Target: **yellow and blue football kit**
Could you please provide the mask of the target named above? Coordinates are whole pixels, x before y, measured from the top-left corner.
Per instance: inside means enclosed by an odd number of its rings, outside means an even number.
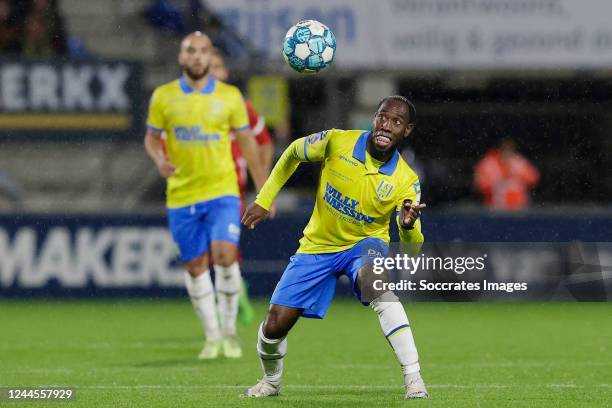
[[[356,285],[357,271],[375,257],[386,256],[388,252],[390,219],[395,215],[397,222],[405,199],[411,199],[414,205],[420,202],[420,184],[417,176],[396,151],[390,160],[384,163],[377,161],[367,152],[366,148],[371,132],[356,130],[341,130],[334,129],[313,134],[297,140],[290,145],[279,160],[257,198],[255,203],[268,210],[276,195],[301,162],[321,162],[322,169],[313,213],[300,242],[300,246],[284,273],[275,290],[270,303],[303,309],[305,317],[323,317],[333,298],[337,277],[344,273],[352,280],[354,295],[361,297]],[[405,242],[422,243],[421,223],[418,219],[412,229],[399,228],[401,240]]]
[[[200,90],[193,90],[183,77],[156,88],[152,96],[147,123],[148,128],[166,133],[165,147],[167,156],[176,169],[173,175],[168,178],[166,192],[169,225],[174,239],[179,247],[182,260],[186,262],[206,252],[211,240],[223,240],[238,244],[240,233],[239,221],[240,211],[238,183],[231,151],[230,130],[246,129],[249,125],[245,104],[238,88],[214,79],[209,75],[206,85]]]

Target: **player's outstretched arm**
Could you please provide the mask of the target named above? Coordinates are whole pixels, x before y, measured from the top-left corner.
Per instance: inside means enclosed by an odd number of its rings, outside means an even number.
[[[173,164],[168,159],[163,149],[161,137],[161,131],[148,128],[145,136],[144,143],[147,154],[149,155],[155,164],[161,176],[167,178],[174,174],[175,168]]]
[[[303,154],[304,144],[305,138],[300,138],[293,142],[283,153],[274,167],[264,185],[259,192],[255,202],[248,207],[241,222],[248,227],[252,228],[258,223],[266,218],[274,200],[280,190],[295,171],[301,161],[308,161]],[[252,215],[253,219],[249,218]]]

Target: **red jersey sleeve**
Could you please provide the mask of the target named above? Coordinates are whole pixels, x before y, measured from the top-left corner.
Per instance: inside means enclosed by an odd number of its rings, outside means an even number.
[[[260,145],[270,144],[272,142],[270,134],[268,130],[265,125],[265,119],[258,114],[250,101],[246,100],[245,102],[247,110],[249,120],[249,124],[252,130],[255,135],[257,143]]]

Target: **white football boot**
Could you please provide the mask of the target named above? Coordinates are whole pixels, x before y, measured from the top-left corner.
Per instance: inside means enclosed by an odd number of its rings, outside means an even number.
[[[239,395],[242,397],[249,397],[258,398],[265,397],[278,396],[280,392],[280,386],[275,386],[267,382],[262,379],[258,381],[255,385],[249,388]]]
[[[425,385],[420,373],[416,373],[405,377],[405,386],[406,390],[405,399],[423,399],[428,398],[428,393],[426,389]]]

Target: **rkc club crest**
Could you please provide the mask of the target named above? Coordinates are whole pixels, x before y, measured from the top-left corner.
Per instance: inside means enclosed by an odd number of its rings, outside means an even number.
[[[389,197],[394,187],[394,185],[384,180],[382,180],[378,186],[376,192],[379,199],[383,200]]]
[[[210,101],[210,106],[209,104],[210,110],[210,114],[213,116],[221,116],[223,112],[224,106],[223,100],[216,98],[211,100]]]

